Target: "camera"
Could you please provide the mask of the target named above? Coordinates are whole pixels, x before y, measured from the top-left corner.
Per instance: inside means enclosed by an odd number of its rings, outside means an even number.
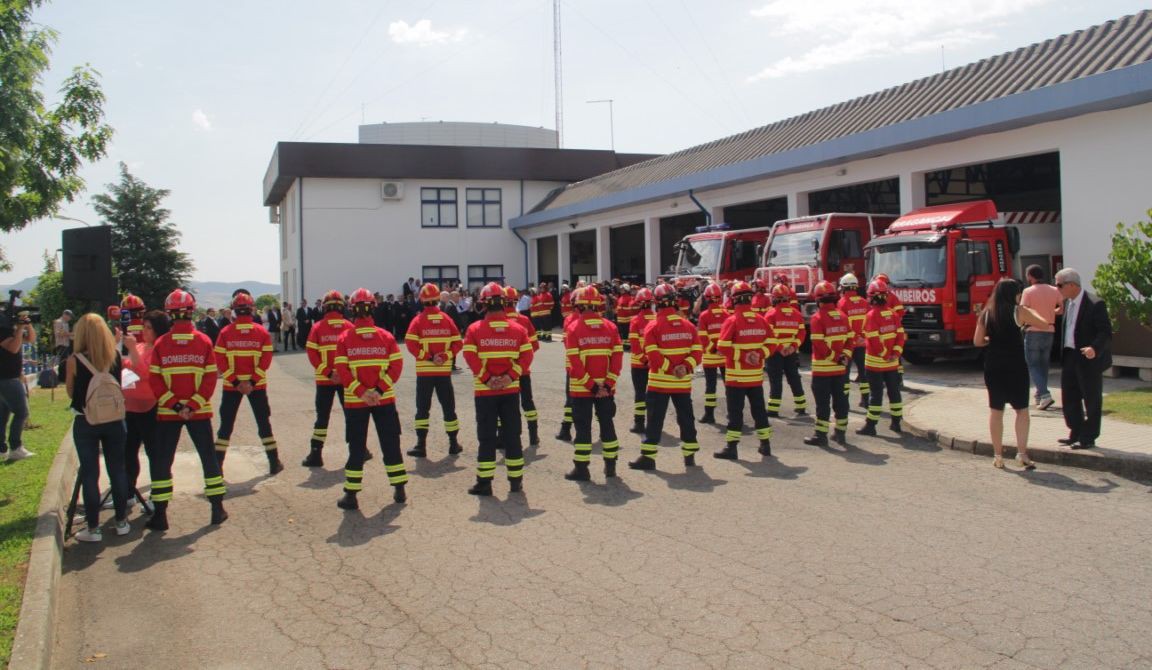
[[[2,305],[0,324],[6,328],[11,328],[16,325],[35,324],[40,323],[41,315],[38,308],[26,304],[17,306],[16,302],[22,294],[22,290],[10,289],[9,294],[9,300]]]

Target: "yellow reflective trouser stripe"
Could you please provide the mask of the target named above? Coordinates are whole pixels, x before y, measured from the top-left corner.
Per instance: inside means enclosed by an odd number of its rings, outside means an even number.
[[[204,480],[204,491],[206,496],[223,496],[226,490],[223,476],[217,476],[215,477],[206,477]]]
[[[386,465],[386,472],[388,476],[389,483],[393,485],[405,484],[409,480],[403,463],[392,465]]]

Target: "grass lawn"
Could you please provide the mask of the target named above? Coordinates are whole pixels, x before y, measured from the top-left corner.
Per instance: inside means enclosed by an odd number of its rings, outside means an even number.
[[[65,390],[61,387],[56,390],[54,403],[48,390],[33,389],[30,398],[30,426],[26,426],[23,439],[26,448],[37,455],[21,461],[0,463],[0,667],[7,667],[21,606],[29,555],[37,520],[37,511],[47,476],[62,439],[70,428],[72,419]]]
[[[1133,390],[1106,394],[1103,400],[1103,414],[1112,418],[1132,423],[1152,425],[1152,386]]]

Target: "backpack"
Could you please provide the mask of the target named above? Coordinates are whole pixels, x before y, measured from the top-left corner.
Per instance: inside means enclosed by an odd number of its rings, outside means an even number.
[[[84,407],[84,415],[89,425],[99,425],[123,420],[126,415],[124,395],[119,381],[109,372],[96,370],[83,354],[75,353],[76,358],[93,374],[87,389]]]

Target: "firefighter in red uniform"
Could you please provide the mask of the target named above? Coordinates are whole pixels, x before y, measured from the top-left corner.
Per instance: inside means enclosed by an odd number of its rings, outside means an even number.
[[[785,284],[776,284],[771,291],[773,307],[764,315],[772,328],[775,340],[776,350],[768,359],[769,397],[767,405],[768,415],[774,418],[779,416],[783,391],[783,378],[786,377],[793,395],[794,407],[797,416],[806,416],[807,400],[798,369],[798,352],[805,336],[803,317],[799,310],[791,305],[791,291]]]
[[[851,361],[851,344],[855,334],[846,316],[837,309],[837,289],[831,282],[821,281],[813,288],[812,295],[818,304],[818,311],[810,318],[810,334],[812,345],[812,390],[816,405],[815,434],[804,440],[805,444],[816,446],[828,446],[829,418],[834,412],[835,420],[834,440],[841,445],[845,443],[849,409],[846,388],[847,363]]]
[[[704,413],[699,422],[707,424],[715,424],[715,412],[718,402],[717,386],[719,377],[723,375],[724,363],[724,356],[718,352],[716,346],[723,326],[729,315],[723,307],[723,292],[719,283],[710,283],[703,292],[701,310],[697,320],[697,326],[703,353],[702,365],[705,376]]]
[[[530,446],[539,446],[540,442],[538,431],[538,413],[534,400],[530,369],[526,367],[520,378],[520,400],[524,418],[528,429]],[[508,285],[505,289],[505,309],[508,320],[521,326],[529,336],[534,355],[539,349],[538,334],[531,320],[515,310],[515,305],[519,298],[519,294],[516,288]]]
[[[458,440],[459,425],[451,376],[453,363],[462,346],[460,333],[452,318],[440,310],[441,290],[435,284],[427,283],[419,290],[419,299],[423,305],[423,311],[412,320],[405,337],[405,345],[416,361],[416,403],[415,426],[418,444],[406,453],[419,459],[427,456],[426,446],[432,398],[434,392],[444,415],[444,426],[449,442],[448,454],[453,455],[463,452]]]
[[[521,492],[524,462],[520,438],[519,381],[522,372],[530,366],[533,354],[528,334],[517,324],[508,321],[504,307],[504,293],[499,284],[492,282],[482,288],[479,296],[485,311],[485,318],[470,325],[464,339],[463,356],[474,376],[475,407],[478,443],[477,480],[467,493],[483,496],[492,496],[492,480],[495,474],[497,442],[502,443],[511,492]]]
[[[120,308],[121,322],[127,322],[126,332],[136,338],[138,342],[143,341],[143,316],[146,310],[145,304],[142,299],[133,294],[129,293],[124,296],[121,302]]]
[[[866,409],[869,401],[870,389],[864,366],[865,349],[864,324],[869,307],[866,299],[859,295],[858,279],[850,272],[841,277],[839,284],[841,298],[837,306],[838,310],[846,316],[853,331],[853,336],[845,347],[852,355],[845,372],[845,395],[848,395],[850,388],[850,380],[848,375],[852,366],[856,367],[856,382],[861,396],[859,406]]]
[[[630,432],[644,435],[647,410],[648,360],[644,352],[643,338],[645,330],[657,317],[653,309],[653,298],[652,291],[646,287],[641,287],[637,292],[633,303],[637,312],[629,324],[628,338],[630,354],[631,377],[634,390],[634,424]]]
[[[216,341],[215,353],[223,383],[219,425],[215,445],[217,457],[222,467],[224,462],[239,407],[244,396],[248,399],[269,464],[269,474],[274,475],[283,470],[270,421],[270,408],[267,392],[267,371],[272,362],[273,348],[271,337],[263,326],[253,322],[252,315],[255,303],[250,293],[240,292],[233,299],[231,306],[236,320],[222,329]]]
[[[563,408],[563,417],[561,427],[554,439],[570,443],[573,439],[572,431],[573,421],[573,411],[572,398],[568,391],[570,384],[570,372],[566,356],[565,361],[565,380],[564,384],[565,396],[565,402]],[[584,282],[580,281],[576,289],[567,293],[570,305],[569,310],[565,315],[562,325],[563,341],[566,341],[568,331],[576,321],[578,316],[575,306],[576,300],[585,287]]]
[[[561,286],[560,307],[561,318],[566,321],[573,311],[572,302],[573,297],[573,292],[566,283]],[[577,290],[583,287],[582,279],[577,285]]]
[[[734,312],[725,320],[715,348],[724,357],[726,394],[728,419],[725,448],[713,454],[716,458],[734,460],[738,458],[737,449],[743,430],[744,405],[747,400],[760,444],[759,454],[771,457],[771,429],[764,400],[763,383],[765,362],[774,351],[774,339],[771,327],[764,316],[755,312],[751,305],[754,295],[752,287],[745,281],[735,281],[730,291]]]
[[[632,319],[634,318],[638,311],[634,304],[633,288],[628,284],[622,284],[619,289],[620,293],[616,300],[616,323],[618,332],[625,349],[629,348],[627,343],[629,327]]]
[[[891,290],[891,281],[889,277],[886,273],[878,273],[875,279],[880,281],[889,286],[887,302],[887,307],[900,319],[902,323],[905,310],[905,306],[895,292]],[[901,388],[903,388],[903,380],[904,370],[903,361],[901,357],[897,370],[901,378]]]
[[[343,403],[349,452],[345,467],[344,494],[336,504],[344,510],[359,509],[357,496],[363,486],[363,467],[366,453],[369,424],[374,423],[388,479],[394,490],[393,501],[401,504],[407,501],[405,486],[408,480],[400,448],[401,427],[395,404],[395,387],[403,368],[403,357],[393,335],[375,325],[372,315],[376,302],[372,292],[360,287],[349,296],[354,321],[352,327],[343,329],[333,356],[333,365],[343,389]]]
[[[213,450],[211,421],[213,413],[210,402],[218,377],[212,342],[208,336],[195,330],[192,321],[196,301],[191,294],[179,289],[169,294],[165,301],[165,307],[173,321],[171,330],[157,339],[151,355],[149,383],[157,400],[156,459],[149,462],[152,485],[151,499],[155,507],[154,514],[145,526],[154,530],[168,530],[168,522],[166,512],[173,495],[172,468],[182,429],[186,429],[201,461],[204,480],[204,492],[211,506],[211,524],[221,524],[229,517],[222,504],[226,489],[220,465]]]
[[[604,299],[595,287],[587,287],[581,290],[576,300],[577,316],[565,334],[566,353],[569,372],[569,394],[572,399],[575,432],[574,445],[574,469],[564,476],[571,481],[590,481],[589,467],[592,445],[592,419],[594,413],[598,422],[606,478],[615,477],[619,443],[614,425],[616,409],[614,396],[623,358],[623,347],[618,332],[608,320],[602,318]]]
[[[344,399],[333,361],[339,337],[353,326],[344,316],[345,303],[343,295],[338,291],[328,291],[322,301],[323,317],[314,324],[310,330],[305,348],[309,359],[315,371],[315,407],[316,415],[309,453],[301,464],[307,467],[323,467],[322,453],[325,443],[333,400],[339,398],[342,404]]]
[[[900,377],[898,368],[906,337],[899,315],[888,306],[889,286],[878,280],[870,283],[867,291],[870,308],[865,321],[866,354],[865,365],[871,387],[868,411],[865,425],[856,432],[863,435],[877,435],[876,428],[883,406],[884,393],[887,388],[891,422],[890,427],[893,432],[902,433],[901,422],[903,411]]]
[[[676,291],[676,307],[679,314],[686,319],[690,319],[694,316],[693,311],[692,288],[689,284],[689,280],[682,278],[675,281],[674,287]]]
[[[766,315],[772,307],[772,300],[768,294],[766,281],[762,279],[754,279],[753,286],[755,292],[751,301],[751,308],[754,313],[762,315]]]
[[[552,313],[555,307],[555,302],[547,284],[542,282],[538,290],[536,298],[539,302],[534,302],[532,309],[533,318],[538,321],[534,324],[538,333],[538,340],[552,342]]]
[[[696,367],[700,364],[703,352],[695,326],[677,313],[677,297],[672,286],[662,283],[653,292],[658,309],[656,318],[645,331],[643,341],[649,368],[647,395],[648,409],[646,431],[639,458],[628,465],[636,470],[654,470],[665,417],[670,401],[675,408],[680,434],[682,453],[686,467],[696,466],[694,457],[699,448],[698,444],[691,397],[692,376]]]

